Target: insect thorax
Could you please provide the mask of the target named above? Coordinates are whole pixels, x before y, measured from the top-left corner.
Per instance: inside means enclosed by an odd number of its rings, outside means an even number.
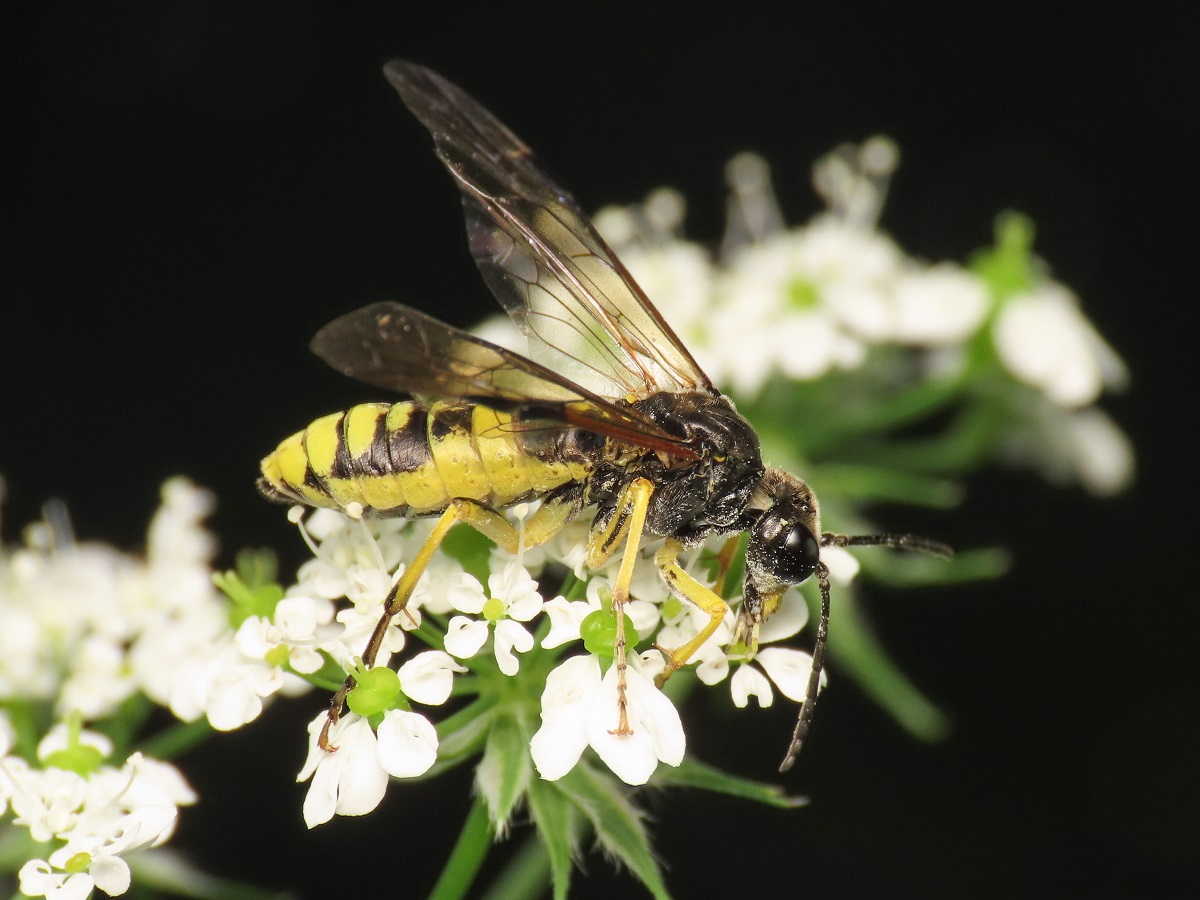
[[[642,450],[630,461],[622,463],[609,459],[597,466],[589,480],[588,501],[600,503],[598,517],[603,518],[623,485],[634,477],[646,477],[656,486],[647,512],[646,531],[653,535],[677,537],[690,544],[711,534],[737,530],[746,504],[764,472],[757,435],[725,396],[701,392],[683,393],[661,392],[632,404],[668,431],[688,440],[702,458],[690,459]]]

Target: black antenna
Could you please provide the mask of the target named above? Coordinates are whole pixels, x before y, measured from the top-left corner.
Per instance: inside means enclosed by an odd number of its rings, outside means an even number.
[[[818,562],[817,574],[821,597],[821,612],[812,656],[813,663],[804,701],[785,757],[779,768],[780,773],[788,772],[793,765],[807,737],[811,724],[824,663],[830,607],[829,569],[823,562]],[[953,556],[953,549],[945,544],[911,534],[842,535],[828,532],[821,535],[820,543],[821,547],[877,546],[922,552],[946,558]]]

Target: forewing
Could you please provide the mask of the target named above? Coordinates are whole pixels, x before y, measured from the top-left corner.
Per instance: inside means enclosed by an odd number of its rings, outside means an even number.
[[[324,326],[312,340],[312,350],[334,368],[355,379],[394,392],[428,398],[480,403],[512,414],[517,428],[579,427],[686,458],[698,456],[685,440],[669,433],[631,408],[619,407],[534,362],[396,302],[380,302],[349,313]]]
[[[531,356],[602,396],[647,396],[658,391],[712,390],[711,382],[597,232],[574,198],[543,171],[530,149],[503,124],[458,87],[428,69],[405,61],[392,61],[384,72],[409,108],[433,135],[439,156],[454,177],[463,197],[470,249],[490,288],[530,341]]]

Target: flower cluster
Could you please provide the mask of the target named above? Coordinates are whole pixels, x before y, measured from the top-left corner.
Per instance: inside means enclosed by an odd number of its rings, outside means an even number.
[[[955,384],[953,399],[964,407],[999,412],[988,434],[977,441],[996,458],[1028,465],[1058,482],[1073,480],[1101,496],[1121,491],[1133,476],[1133,453],[1129,441],[1096,403],[1105,389],[1122,389],[1128,378],[1123,362],[1084,316],[1072,291],[1047,276],[1045,264],[1032,255],[1033,226],[1025,218],[1007,213],[997,220],[997,245],[977,253],[966,268],[950,261],[930,263],[910,256],[876,226],[899,154],[891,141],[876,136],[860,145],[844,145],[817,162],[813,180],[828,208],[803,227],[787,228],[772,191],[767,163],[751,153],[735,157],[726,169],[730,188],[727,229],[717,258],[681,237],[684,200],[668,188],[653,192],[642,205],[604,209],[595,220],[634,276],[714,380],[751,408],[774,382],[841,383],[853,372],[887,372],[892,384]],[[898,370],[897,351],[908,352],[906,368]]]
[[[16,699],[52,702],[59,717],[75,713],[90,722],[112,715],[128,698],[140,693],[171,709],[181,720],[192,721],[206,714],[212,726],[226,731],[246,723],[262,712],[262,698],[282,689],[305,690],[308,685],[243,652],[231,624],[231,609],[225,597],[214,587],[210,563],[216,542],[199,526],[214,504],[210,494],[176,478],[163,486],[161,507],[149,527],[145,560],[120,553],[109,545],[76,543],[61,505],[49,504],[45,521],[27,528],[25,544],[3,557],[0,572],[0,701]]]
[[[83,899],[96,887],[112,896],[123,894],[131,886],[130,868],[123,856],[164,843],[173,833],[179,806],[195,802],[196,797],[180,773],[172,765],[133,753],[120,768],[103,762],[113,755],[113,743],[101,734],[63,725],[53,727],[38,744],[35,765],[18,755],[9,755],[15,733],[6,715],[0,711],[0,812],[11,806],[13,825],[26,828],[32,841],[55,847],[46,859],[32,858],[19,869],[20,889],[25,895]]]
[[[48,504],[45,520],[26,528],[24,546],[0,550],[0,822],[29,841],[35,855],[19,869],[20,890],[29,896],[86,897],[96,886],[112,896],[124,893],[131,881],[126,855],[164,843],[173,833],[178,808],[197,799],[173,765],[121,745],[83,723],[105,723],[129,738],[124,720],[137,720],[147,698],[173,707],[188,687],[195,701],[205,696],[183,668],[199,654],[210,652],[222,634],[231,635],[227,605],[213,586],[208,561],[215,547],[198,523],[211,507],[211,497],[179,479],[163,486],[163,504],[150,526],[145,560],[126,555],[107,545],[77,543],[60,504]],[[56,721],[43,732],[41,722]]]
[[[664,662],[654,643],[662,637],[682,643],[696,634],[703,623],[669,595],[650,559],[641,560],[626,611],[631,651],[626,674],[630,735],[617,735],[617,668],[613,663],[612,583],[619,559],[580,581],[563,561],[575,554],[555,552],[566,543],[561,535],[548,545],[514,555],[482,547],[482,539],[464,528],[422,576],[406,609],[392,620],[374,669],[364,670],[358,657],[388,592],[428,534],[427,523],[358,520],[320,510],[298,522],[315,555],[279,602],[330,603],[342,597],[341,609],[325,606],[305,619],[344,625],[289,634],[274,625],[264,625],[290,657],[314,650],[359,683],[348,699],[350,709],[327,733],[335,751],[322,750],[318,739],[325,722],[324,710],[310,725],[310,752],[299,778],[312,780],[305,804],[305,820],[313,826],[337,814],[359,815],[377,806],[389,777],[414,777],[429,771],[447,743],[461,759],[463,742],[487,740],[479,719],[524,723],[528,728],[524,766],[547,780],[559,779],[575,768],[589,745],[608,768],[627,784],[645,784],[661,761],[677,766],[684,756],[685,736],[677,708],[653,683]],[[731,611],[722,632],[703,647],[707,665],[727,671],[744,663],[745,648],[731,647],[735,612]],[[796,659],[768,671],[785,695],[797,698],[792,679],[812,659],[795,650]],[[436,727],[429,717],[451,697],[473,698],[474,717],[444,716]],[[427,648],[408,655],[392,679],[386,662],[414,639]],[[565,575],[569,584],[562,594],[545,600],[538,579],[561,583]],[[752,692],[769,704],[771,689],[757,684]],[[574,539],[583,542],[582,522],[569,528]],[[528,507],[512,511],[519,527]],[[804,621],[791,619],[794,634]]]

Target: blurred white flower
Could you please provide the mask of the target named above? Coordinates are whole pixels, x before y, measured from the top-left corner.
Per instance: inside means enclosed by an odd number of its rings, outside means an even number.
[[[913,266],[899,274],[893,287],[891,302],[893,319],[892,336],[897,342],[923,346],[938,346],[962,342],[977,331],[991,308],[987,287],[980,278],[951,263],[943,262],[929,267]]]
[[[1078,408],[1095,402],[1105,386],[1122,387],[1127,379],[1127,372],[1123,363],[1079,310],[1077,300],[1065,287],[1053,282],[1045,282],[1029,292],[1006,300],[993,325],[993,337],[998,355],[1006,367],[1020,380],[1043,391],[1054,402],[1067,408]]]

